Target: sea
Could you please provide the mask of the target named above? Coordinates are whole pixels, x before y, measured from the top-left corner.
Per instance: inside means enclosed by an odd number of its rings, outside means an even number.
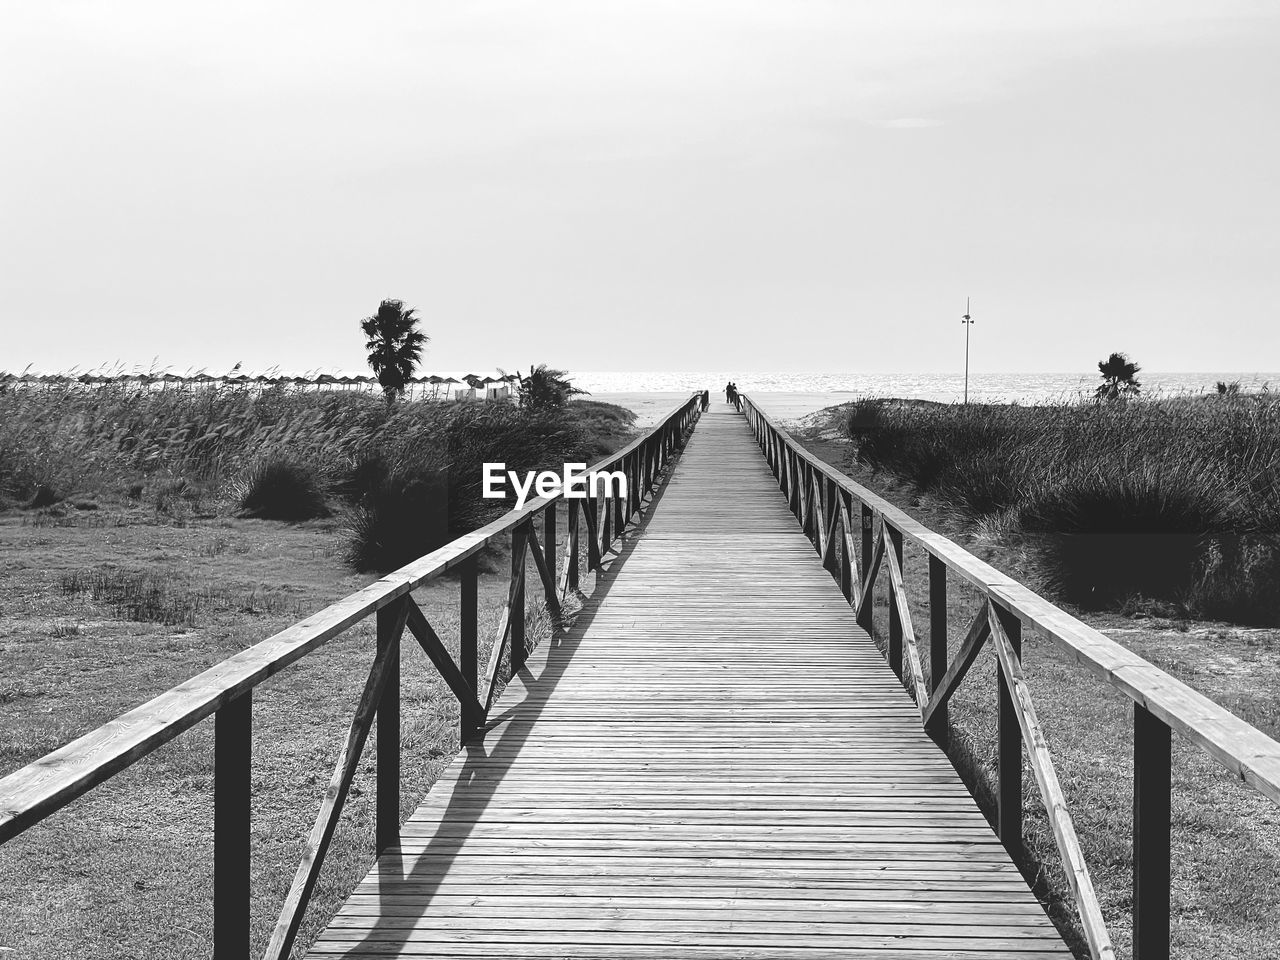
[[[592,398],[624,406],[636,412],[638,427],[655,423],[693,390],[710,389],[713,400],[724,401],[724,387],[731,379],[741,392],[749,393],[772,417],[792,423],[818,410],[862,397],[891,397],[929,400],[944,403],[962,403],[966,384],[962,374],[811,373],[720,371],[667,372],[573,372],[572,383],[589,392]],[[1027,404],[1070,401],[1091,396],[1100,379],[1096,371],[1081,373],[971,373],[968,383],[968,402]],[[1168,396],[1216,392],[1217,382],[1239,382],[1244,393],[1280,388],[1280,372],[1143,372],[1138,376],[1144,396]]]

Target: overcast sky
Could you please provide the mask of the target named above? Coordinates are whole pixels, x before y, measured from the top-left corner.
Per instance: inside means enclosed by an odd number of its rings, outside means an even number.
[[[360,321],[386,296],[417,306],[431,338],[427,370],[551,365],[576,370],[955,371],[963,362],[964,296],[973,296],[974,371],[1088,371],[1111,350],[1126,350],[1150,370],[1280,371],[1280,3],[1234,0],[852,2],[848,0],[581,0],[318,3],[65,2],[5,3],[1,41],[0,368],[159,364],[179,369],[362,367]]]

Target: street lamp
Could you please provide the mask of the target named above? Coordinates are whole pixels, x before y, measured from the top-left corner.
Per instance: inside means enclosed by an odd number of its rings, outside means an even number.
[[[969,342],[970,328],[974,321],[971,319],[969,298],[967,296],[966,301],[966,312],[962,319],[966,332],[965,359],[964,392],[964,404],[967,405],[969,368]]]

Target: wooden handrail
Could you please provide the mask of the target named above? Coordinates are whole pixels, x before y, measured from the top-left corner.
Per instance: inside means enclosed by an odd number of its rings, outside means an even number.
[[[873,510],[891,528],[902,533],[971,584],[1069,652],[1077,663],[1099,676],[1203,749],[1239,778],[1273,800],[1280,803],[1280,744],[1221,706],[987,564],[947,538],[927,528],[885,500],[805,450],[744,394],[745,413],[775,432],[795,455]]]
[[[1012,852],[1022,845],[1022,748],[1026,746],[1075,899],[1092,957],[1103,960],[1114,955],[1022,672],[1020,649],[1022,627],[1029,626],[1068,653],[1073,660],[1134,701],[1134,955],[1137,960],[1168,957],[1170,850],[1170,732],[1177,731],[1262,795],[1280,803],[1280,744],[1244,720],[1002,573],[810,453],[744,394],[740,406],[803,531],[810,536],[825,566],[836,576],[862,627],[871,630],[871,598],[881,566],[889,569],[889,661],[915,700],[926,728],[936,732],[946,724],[946,705],[985,642],[992,639],[999,663],[999,732],[998,832]],[[905,590],[900,551],[903,536],[910,539],[929,555],[931,676],[923,681]],[[954,660],[947,666],[946,575],[953,572],[979,591],[983,601]],[[854,557],[853,502],[862,506],[861,557]],[[903,644],[908,668],[903,678]],[[813,495],[825,485],[828,496]],[[835,537],[837,521],[844,535]]]
[[[289,952],[362,749],[376,716],[380,743],[399,742],[399,641],[407,626],[460,702],[463,740],[483,724],[495,691],[494,675],[482,689],[477,674],[476,553],[508,533],[512,544],[512,590],[493,652],[493,675],[504,652],[509,650],[513,673],[524,662],[524,555],[533,548],[538,576],[557,630],[561,625],[559,595],[577,589],[581,535],[588,536],[588,566],[598,568],[626,526],[644,507],[645,499],[706,405],[707,394],[701,390],[677,406],[653,428],[617,452],[593,464],[589,471],[622,470],[628,478],[627,497],[564,498],[563,492],[533,499],[472,533],[464,535],[12,773],[0,780],[0,843],[4,843],[215,713],[215,960],[246,955],[248,931],[248,776],[252,692],[255,687],[369,616],[378,615],[378,650],[352,725],[267,955],[284,957]],[[461,619],[459,663],[455,664],[410,593],[454,568],[461,572]],[[399,749],[379,751],[377,847],[382,851],[398,836]],[[557,506],[563,499],[569,512],[565,573],[559,585],[554,575]],[[533,525],[539,516],[544,523],[541,541]]]

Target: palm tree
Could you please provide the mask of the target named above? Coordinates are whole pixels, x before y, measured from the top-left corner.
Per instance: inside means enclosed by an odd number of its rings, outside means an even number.
[[[562,408],[571,396],[584,394],[588,392],[573,386],[566,376],[566,371],[549,368],[545,363],[530,367],[529,377],[519,376],[519,401],[521,406],[533,410]]]
[[[1125,353],[1112,353],[1106,361],[1100,362],[1098,366],[1104,382],[1096,388],[1095,397],[1100,400],[1114,400],[1139,394],[1141,385],[1135,377],[1141,368],[1137,363],[1131,362]]]
[[[367,338],[366,345],[369,364],[382,387],[389,408],[401,396],[420,358],[423,346],[429,341],[429,337],[415,328],[418,322],[414,308],[406,309],[400,300],[388,299],[382,301],[376,314],[363,320],[360,325]]]

